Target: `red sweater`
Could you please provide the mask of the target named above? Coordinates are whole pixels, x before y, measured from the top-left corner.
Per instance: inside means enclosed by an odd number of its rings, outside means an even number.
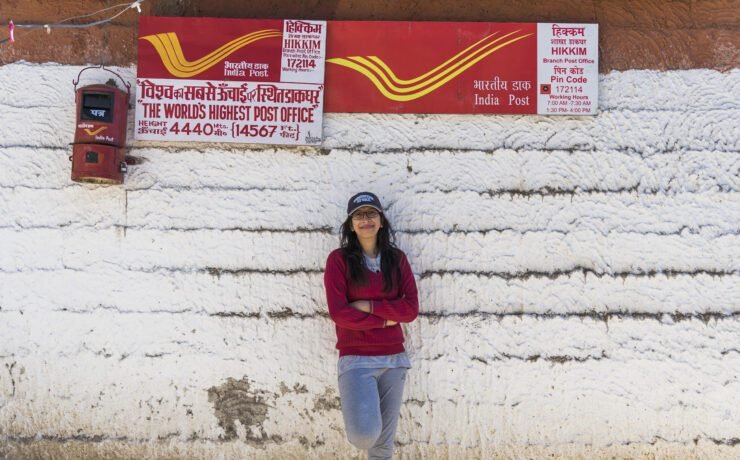
[[[337,345],[340,356],[349,355],[375,356],[396,354],[404,351],[404,337],[400,323],[407,323],[412,321],[418,316],[418,295],[414,277],[406,257],[402,251],[398,250],[401,279],[400,286],[396,280],[390,291],[383,292],[383,275],[366,270],[367,280],[366,285],[356,285],[348,283],[348,269],[340,249],[336,249],[328,256],[324,277],[324,281],[330,317],[336,323]],[[350,306],[349,303],[358,300],[371,300],[372,313],[364,313]],[[399,323],[394,326],[385,327],[385,319]]]

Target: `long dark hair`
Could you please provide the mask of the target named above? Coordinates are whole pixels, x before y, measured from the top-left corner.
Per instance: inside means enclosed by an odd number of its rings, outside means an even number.
[[[387,292],[392,289],[394,276],[400,283],[399,257],[395,243],[395,238],[390,223],[382,212],[380,213],[381,225],[376,237],[379,253],[381,257],[381,271],[384,281],[383,291]],[[362,248],[357,237],[352,228],[352,217],[350,214],[341,226],[341,235],[340,246],[343,250],[343,254],[348,268],[348,276],[351,283],[361,285],[367,283],[367,277],[365,272]]]

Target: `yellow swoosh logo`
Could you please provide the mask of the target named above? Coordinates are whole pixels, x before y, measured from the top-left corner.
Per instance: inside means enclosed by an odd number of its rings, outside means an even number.
[[[209,69],[239,49],[256,41],[268,38],[279,37],[283,34],[277,29],[264,29],[236,38],[197,60],[190,61],[185,58],[178,38],[176,33],[172,32],[160,33],[139,38],[150,42],[154,47],[168,72],[175,77],[184,78],[190,78]]]
[[[521,30],[517,30],[496,38],[498,31],[486,37],[470,46],[431,70],[417,77],[407,80],[398,78],[389,66],[377,56],[356,56],[328,59],[327,62],[351,68],[368,78],[385,97],[393,101],[404,102],[420,98],[436,90],[491,54],[500,49],[534,34],[517,35]]]
[[[88,135],[93,136],[94,136],[107,129],[107,126],[104,126],[92,131],[89,129],[84,129],[84,130]]]

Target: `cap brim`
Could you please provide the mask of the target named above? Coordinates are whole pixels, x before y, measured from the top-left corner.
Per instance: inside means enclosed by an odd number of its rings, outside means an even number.
[[[363,207],[370,207],[376,210],[380,213],[383,213],[383,210],[374,205],[370,204],[363,204],[361,205],[356,207],[351,210],[347,215],[348,217],[351,216],[354,212]]]

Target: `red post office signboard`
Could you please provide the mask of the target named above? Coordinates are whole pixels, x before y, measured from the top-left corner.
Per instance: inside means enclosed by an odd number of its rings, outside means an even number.
[[[251,142],[277,144],[320,144],[322,131],[324,80],[324,64],[327,26],[325,21],[142,17],[139,28],[135,138],[141,140],[228,142]]]
[[[596,114],[598,91],[598,26],[593,24],[479,23],[437,22],[331,21],[327,41],[325,111],[331,112],[461,113],[536,114]]]

